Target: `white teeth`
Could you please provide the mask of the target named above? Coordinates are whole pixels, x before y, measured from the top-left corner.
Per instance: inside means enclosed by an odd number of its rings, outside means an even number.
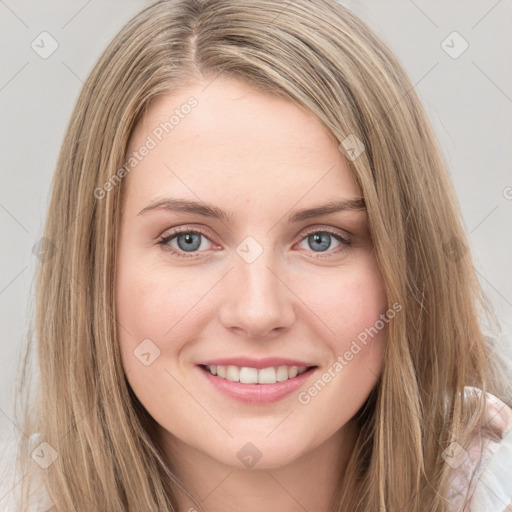
[[[226,379],[230,381],[237,382],[239,382],[240,378],[240,369],[235,366],[228,366],[226,370]]]
[[[288,371],[288,367],[284,366],[279,366],[276,373],[276,377],[277,381],[284,381],[288,379],[289,378]]]
[[[249,367],[245,367],[214,365],[206,366],[212,375],[216,375],[221,378],[234,382],[240,382],[246,384],[273,384],[277,382],[282,382],[295,377],[305,372],[308,367],[287,366],[271,367],[260,369]]]
[[[266,368],[258,370],[258,383],[261,384],[272,384],[277,382],[276,373],[276,372],[275,368],[271,367],[267,368]]]
[[[251,384],[258,383],[258,371],[256,368],[242,367],[240,370],[239,374],[240,378],[240,382],[247,384]]]

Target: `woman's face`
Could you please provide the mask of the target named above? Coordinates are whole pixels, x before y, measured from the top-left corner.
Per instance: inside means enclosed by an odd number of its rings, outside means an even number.
[[[132,137],[129,152],[134,167],[123,180],[123,211],[119,244],[116,295],[122,359],[128,381],[141,403],[160,426],[161,438],[169,446],[189,446],[219,462],[238,467],[276,468],[302,457],[343,431],[371,392],[380,372],[387,331],[385,294],[364,211],[351,208],[362,195],[338,146],[314,116],[288,101],[254,91],[250,86],[221,77],[154,100]],[[338,212],[298,214],[337,202],[345,204]],[[205,366],[212,365],[214,376]]]

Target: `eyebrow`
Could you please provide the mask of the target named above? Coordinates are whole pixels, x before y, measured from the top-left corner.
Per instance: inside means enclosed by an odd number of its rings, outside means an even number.
[[[213,205],[207,203],[180,199],[166,198],[154,201],[140,211],[137,216],[144,215],[149,212],[157,210],[164,210],[189,214],[195,214],[221,220],[227,222],[231,220],[229,214],[223,210]],[[288,222],[294,223],[320,216],[342,211],[366,211],[365,203],[363,198],[356,198],[354,199],[342,199],[332,201],[324,205],[292,212],[288,218]]]

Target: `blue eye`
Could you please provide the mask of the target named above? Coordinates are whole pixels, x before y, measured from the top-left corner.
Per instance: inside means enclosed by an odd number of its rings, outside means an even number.
[[[342,247],[341,251],[346,246],[350,245],[350,240],[342,236],[338,233],[336,233],[329,231],[312,231],[302,240],[307,242],[309,247],[313,249],[319,249],[319,252],[326,252],[331,246],[333,237]]]
[[[162,236],[157,244],[164,246],[165,249],[178,258],[187,258],[194,257],[194,254],[198,252],[202,245],[202,239],[209,240],[207,234],[199,230],[195,230],[184,228],[180,228]],[[318,257],[328,257],[334,253],[339,253],[348,248],[352,243],[351,239],[341,235],[339,231],[321,230],[316,229],[311,231],[301,238],[300,243],[307,241],[309,247],[313,252],[318,253],[328,252],[328,256],[315,256]],[[331,247],[333,238],[339,243],[338,247],[334,250],[328,251]],[[176,242],[177,246],[171,245],[171,242]]]
[[[193,257],[182,253],[195,252],[201,247],[201,237],[208,239],[205,233],[197,230],[181,229],[179,230],[175,230],[167,235],[163,236],[158,243],[165,246],[171,253],[178,257]],[[174,241],[175,238],[178,245],[178,250],[169,244],[169,242]]]

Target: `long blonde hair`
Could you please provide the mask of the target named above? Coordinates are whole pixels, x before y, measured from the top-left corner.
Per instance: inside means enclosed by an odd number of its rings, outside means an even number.
[[[335,510],[395,512],[405,507],[410,512],[445,510],[450,470],[440,455],[453,440],[464,446],[483,422],[484,398],[469,408],[463,397],[464,386],[474,386],[503,398],[506,393],[494,377],[490,353],[479,319],[489,308],[477,281],[457,204],[438,143],[410,80],[389,48],[356,15],[332,0],[160,0],[148,6],[126,24],[105,50],[86,81],[71,118],[57,164],[44,234],[47,251],[38,268],[34,332],[40,373],[36,395],[26,405],[24,432],[38,432],[59,456],[43,475],[56,511],[177,511],[176,490],[180,484],[159,446],[152,419],[130,389],[121,364],[115,306],[116,256],[123,180],[100,198],[95,194],[124,164],[131,134],[152,98],[221,74],[239,79],[262,91],[296,102],[316,115],[338,145],[351,136],[365,146],[358,158],[347,159],[366,202],[369,224],[389,303],[403,304],[403,311],[389,322],[388,340],[380,379],[358,416],[360,432],[335,504]],[[19,452],[20,472],[26,474],[33,446],[25,438]],[[23,376],[28,376],[28,346]],[[28,493],[29,478],[23,482]]]

